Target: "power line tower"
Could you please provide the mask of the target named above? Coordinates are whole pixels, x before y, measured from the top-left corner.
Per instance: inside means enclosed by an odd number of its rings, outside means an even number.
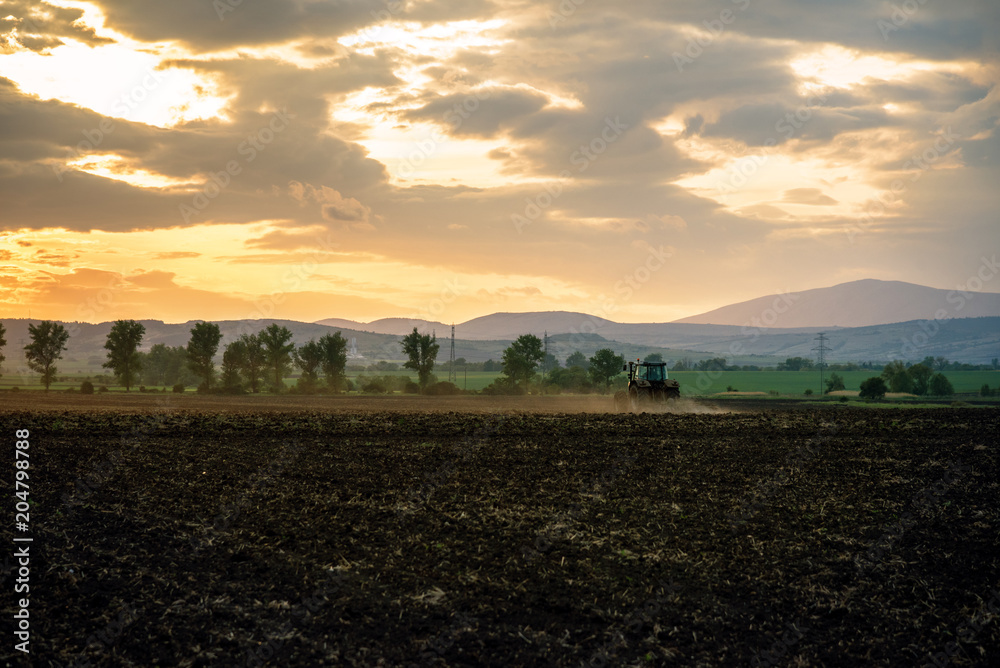
[[[453,323],[451,330],[450,361],[449,370],[449,374],[448,378],[449,382],[457,382],[456,356],[455,341],[455,327]]]
[[[817,353],[817,362],[820,369],[821,380],[820,389],[820,394],[822,397],[824,390],[824,373],[826,354],[829,350],[826,345],[827,338],[826,338],[825,333],[820,333],[814,340],[819,341],[819,345],[811,350],[818,352]]]
[[[548,356],[548,341],[547,330],[545,330],[543,337],[543,353],[542,376],[544,381],[547,374],[548,369],[549,365]]]

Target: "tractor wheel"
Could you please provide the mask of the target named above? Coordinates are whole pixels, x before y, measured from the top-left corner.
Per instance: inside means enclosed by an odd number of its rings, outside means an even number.
[[[642,390],[631,392],[630,397],[630,401],[632,412],[641,412],[647,410],[651,401],[651,397],[648,391]]]
[[[665,391],[665,399],[668,401],[678,401],[680,398],[680,392],[678,388],[671,388]]]
[[[630,405],[628,394],[622,390],[618,390],[614,396],[614,403],[616,411],[620,413],[629,411]]]

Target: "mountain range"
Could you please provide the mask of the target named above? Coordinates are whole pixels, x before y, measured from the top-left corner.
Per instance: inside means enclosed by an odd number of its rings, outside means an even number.
[[[455,325],[456,356],[472,361],[499,360],[510,341],[523,334],[548,335],[549,350],[560,360],[577,350],[589,356],[601,348],[610,348],[631,358],[658,351],[668,360],[725,357],[735,364],[773,364],[792,356],[815,357],[816,336],[821,330],[827,333],[830,361],[886,361],[891,359],[920,360],[929,355],[962,362],[987,363],[1000,355],[1000,295],[992,293],[961,293],[896,282],[858,281],[824,289],[774,295],[732,305],[672,323],[620,323],[587,314],[567,312],[495,313]],[[451,325],[423,320],[391,318],[365,323],[332,318],[314,323],[280,320],[213,321],[220,325],[223,346],[243,333],[259,331],[273,322],[289,328],[297,345],[337,330],[351,340],[361,363],[402,359],[400,338],[417,327],[420,332],[436,332],[441,348],[438,361],[447,360]],[[71,334],[65,359],[98,372],[107,352],[102,348],[113,323],[64,323]],[[147,350],[157,342],[172,346],[186,346],[194,321],[178,324],[142,319],[146,332],[140,350]],[[18,351],[28,342],[28,324],[39,320],[3,320],[7,330],[5,371],[11,371],[24,361]],[[899,323],[891,320],[897,317],[910,318]]]
[[[865,279],[819,289],[775,294],[725,306],[708,312],[667,323],[620,324],[597,316],[567,312],[495,313],[455,325],[457,337],[469,340],[511,339],[527,332],[556,334],[590,332],[613,338],[619,335],[621,328],[635,329],[662,328],[666,324],[703,324],[774,329],[861,327],[919,320],[992,317],[1000,317],[1000,293],[968,292],[938,289],[904,282]],[[405,335],[415,327],[423,333],[436,332],[439,337],[450,335],[450,325],[440,322],[399,318],[387,318],[366,323],[333,318],[318,321],[317,324],[382,334]],[[700,330],[685,330],[689,335]]]

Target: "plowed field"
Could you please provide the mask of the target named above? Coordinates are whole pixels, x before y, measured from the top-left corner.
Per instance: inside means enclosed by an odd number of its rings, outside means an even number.
[[[156,407],[144,399],[122,411],[77,397],[74,404],[0,407],[0,428],[13,454],[15,429],[30,429],[31,566],[30,571],[31,656],[14,651],[10,632],[1,652],[11,665],[318,665],[397,666],[810,665],[999,665],[1000,659],[1000,552],[999,409],[824,409],[727,412],[691,405],[699,413],[620,415],[591,412],[533,412],[530,404],[475,404],[448,412],[420,412],[421,406],[275,405]],[[4,560],[4,617],[11,625],[17,570],[10,547]]]

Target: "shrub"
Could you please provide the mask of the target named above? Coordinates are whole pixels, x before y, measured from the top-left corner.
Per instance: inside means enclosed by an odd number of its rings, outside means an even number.
[[[849,399],[848,398],[847,396],[841,396],[838,400],[842,403],[847,403]]]
[[[880,377],[876,376],[868,379],[861,383],[859,396],[863,399],[877,401],[883,399],[888,389],[884,380]]]
[[[989,397],[993,396],[993,392],[991,388],[990,388],[988,384],[985,384],[981,387],[980,394],[983,397]]]
[[[461,394],[462,391],[459,387],[452,383],[447,381],[443,381],[429,385],[424,392],[429,395],[442,396],[447,396]]]
[[[141,386],[137,390],[141,393],[145,393],[147,392],[147,388],[143,385],[139,385]]]
[[[94,386],[92,382],[88,380],[86,380],[81,383],[80,390],[82,394],[92,395],[94,392]]]
[[[382,378],[376,377],[362,381],[359,378],[359,383],[363,383],[361,386],[361,391],[366,393],[385,394],[389,392],[389,390]]]
[[[404,394],[417,394],[421,391],[418,383],[417,383],[410,380],[405,383],[403,390]]]
[[[930,377],[928,384],[928,390],[931,395],[938,396],[949,396],[954,394],[954,389],[951,383],[943,374],[939,372]]]
[[[727,392],[738,392],[738,389],[734,388],[732,385],[728,385],[726,389]]]
[[[105,385],[99,386],[98,393],[105,393],[109,392],[109,388]]]
[[[173,393],[177,393],[178,394],[183,393],[185,392],[185,388],[184,384],[180,383],[178,383],[174,385],[172,389]]]
[[[804,395],[807,396],[812,396],[813,392],[813,390],[811,389],[807,389],[804,391]]]

